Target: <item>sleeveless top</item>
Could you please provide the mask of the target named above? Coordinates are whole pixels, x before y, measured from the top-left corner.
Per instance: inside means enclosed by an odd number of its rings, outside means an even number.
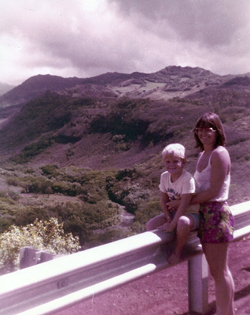
[[[197,193],[205,190],[209,189],[210,185],[211,167],[211,165],[210,160],[213,152],[212,152],[209,158],[207,167],[201,172],[200,172],[196,169],[194,176],[195,182],[196,180],[197,189]],[[217,202],[227,201],[229,193],[230,179],[230,171],[226,176],[220,191],[218,195],[214,198],[209,201],[219,201]],[[199,161],[201,157],[204,153],[204,151],[203,151],[200,156],[198,160]]]

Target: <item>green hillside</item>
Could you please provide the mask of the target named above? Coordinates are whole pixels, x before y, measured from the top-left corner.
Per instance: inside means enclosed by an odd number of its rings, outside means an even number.
[[[221,118],[225,127],[227,138],[227,145],[232,161],[232,182],[229,202],[233,205],[250,199],[250,136],[249,131],[250,121],[249,82],[237,80],[226,85],[210,87],[184,98],[176,98],[166,101],[155,101],[148,99],[81,97],[68,93],[47,92],[40,97],[27,102],[2,128],[0,132],[1,165],[0,232],[5,231],[11,224],[22,225],[33,222],[36,218],[45,219],[56,217],[64,224],[65,230],[79,236],[84,248],[92,246],[144,231],[146,221],[160,211],[158,186],[160,174],[163,170],[161,151],[166,144],[173,142],[180,142],[186,146],[188,155],[187,169],[193,174],[198,153],[194,147],[192,129],[197,119],[206,111],[215,111]],[[133,222],[126,225],[124,221],[124,210],[135,216]]]

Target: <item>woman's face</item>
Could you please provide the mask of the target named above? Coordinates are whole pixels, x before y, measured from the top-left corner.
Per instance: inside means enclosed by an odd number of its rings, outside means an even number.
[[[217,131],[211,127],[203,126],[202,127],[196,128],[196,130],[195,131],[199,138],[199,139],[203,145],[208,145],[214,147],[216,142],[217,135]]]

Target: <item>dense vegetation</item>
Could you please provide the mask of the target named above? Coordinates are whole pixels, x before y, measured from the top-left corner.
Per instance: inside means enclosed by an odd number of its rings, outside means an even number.
[[[158,186],[160,174],[163,170],[161,158],[161,149],[169,142],[181,142],[186,146],[188,155],[187,169],[193,173],[197,156],[191,131],[198,117],[206,111],[214,111],[219,114],[224,124],[227,136],[227,146],[232,159],[232,183],[229,203],[233,204],[249,200],[250,194],[249,178],[250,174],[250,136],[249,132],[250,118],[250,92],[239,89],[235,90],[228,86],[205,90],[186,98],[174,98],[167,102],[161,101],[122,99],[75,98],[55,93],[47,92],[40,98],[32,100],[22,107],[20,111],[0,133],[1,147],[6,151],[11,141],[12,148],[18,147],[10,162],[3,161],[1,170],[0,215],[0,234],[13,225],[25,226],[37,220],[48,220],[53,217],[63,224],[65,233],[70,233],[79,238],[83,249],[144,231],[146,221],[160,211]],[[105,143],[100,149],[102,158],[96,160],[96,168],[82,167],[80,163],[86,148],[85,137],[98,134],[101,139],[105,136]],[[55,147],[63,150],[66,146],[64,161],[60,164],[54,161],[47,164],[46,151]],[[122,225],[124,209],[134,215],[133,223],[126,227]],[[117,155],[117,164],[102,167],[102,161],[113,155]],[[36,163],[36,158],[44,154],[44,163]],[[131,163],[139,153],[143,156],[139,162]],[[91,157],[98,148],[89,148]],[[12,129],[13,123],[17,129]]]

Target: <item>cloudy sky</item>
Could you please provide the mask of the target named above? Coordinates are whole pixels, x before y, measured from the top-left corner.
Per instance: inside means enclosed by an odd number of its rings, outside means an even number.
[[[37,74],[49,74],[67,77],[88,77],[108,72],[117,72],[130,73],[135,71],[146,72],[154,72],[171,65],[201,67],[218,74],[242,74],[250,72],[250,0],[39,0],[0,0],[0,82],[16,85]]]

